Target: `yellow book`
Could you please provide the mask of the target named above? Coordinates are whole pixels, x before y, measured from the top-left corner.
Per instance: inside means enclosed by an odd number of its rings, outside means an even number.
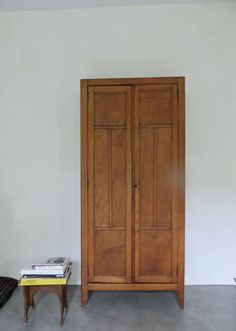
[[[66,276],[67,277],[61,278],[21,278],[19,281],[19,285],[22,286],[29,286],[48,285],[66,285],[71,274],[71,272],[70,270]]]

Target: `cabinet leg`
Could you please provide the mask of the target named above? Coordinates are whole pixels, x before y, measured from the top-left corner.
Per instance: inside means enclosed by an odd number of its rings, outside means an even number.
[[[180,309],[184,309],[184,287],[182,287],[178,289],[177,292],[177,297],[178,303],[180,307]]]
[[[81,306],[84,307],[85,307],[86,304],[88,300],[88,291],[87,287],[86,287],[82,285],[81,290]]]

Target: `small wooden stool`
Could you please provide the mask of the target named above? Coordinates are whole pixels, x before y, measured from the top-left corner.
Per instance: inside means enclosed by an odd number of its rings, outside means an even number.
[[[52,292],[56,294],[59,298],[60,302],[60,325],[62,326],[64,322],[64,311],[66,314],[68,310],[67,293],[67,284],[63,285],[20,285],[23,287],[24,301],[24,321],[26,325],[28,321],[28,313],[31,306],[33,310],[35,310],[34,295],[39,292],[44,291]]]

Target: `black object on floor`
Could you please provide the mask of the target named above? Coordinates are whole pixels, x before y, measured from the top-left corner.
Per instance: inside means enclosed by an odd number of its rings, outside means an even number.
[[[18,286],[18,281],[15,279],[8,277],[0,277],[0,308],[2,308],[7,301],[8,301],[16,287]]]

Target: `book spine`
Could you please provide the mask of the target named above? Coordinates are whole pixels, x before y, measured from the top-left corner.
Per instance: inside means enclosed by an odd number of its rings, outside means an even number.
[[[67,279],[65,278],[60,279],[38,278],[31,278],[29,279],[21,278],[20,283],[20,285],[28,286],[46,285],[65,285],[67,283]]]
[[[57,275],[49,274],[24,274],[22,277],[26,279],[31,278],[63,278],[66,276],[63,274],[55,274]]]
[[[66,276],[62,278],[21,278],[19,282],[19,285],[24,286],[31,286],[50,285],[66,285],[69,278],[71,274],[71,269],[69,269]]]
[[[37,269],[42,270],[40,269],[46,270],[44,269],[48,270],[47,269],[59,270],[63,270],[64,268],[64,266],[52,265],[32,265],[32,269]]]
[[[42,269],[38,270],[34,269],[22,269],[21,271],[21,275],[26,275],[30,274],[35,275],[40,275],[44,274],[48,275],[49,274],[56,275],[58,274],[63,275],[64,273],[64,271],[63,270],[49,269]]]
[[[68,264],[64,273],[56,273],[58,274],[53,273],[51,274],[47,272],[41,273],[34,273],[26,272],[22,274],[22,277],[25,278],[61,278],[65,277],[71,268],[71,264]],[[30,270],[28,271],[32,271],[34,270]]]

